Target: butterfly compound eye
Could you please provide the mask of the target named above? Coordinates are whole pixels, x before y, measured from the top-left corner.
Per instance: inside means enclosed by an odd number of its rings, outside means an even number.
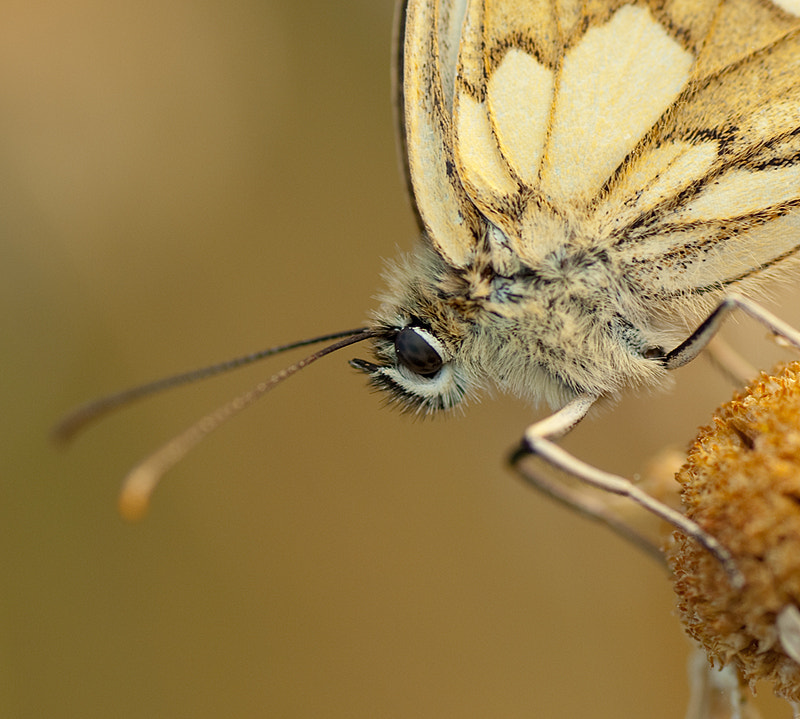
[[[434,375],[441,369],[444,363],[440,353],[414,328],[408,327],[399,331],[395,337],[394,343],[398,361],[407,368],[416,374],[427,377]]]

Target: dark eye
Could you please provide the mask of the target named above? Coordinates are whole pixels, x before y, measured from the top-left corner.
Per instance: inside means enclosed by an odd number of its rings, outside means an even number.
[[[394,341],[397,357],[400,363],[413,372],[423,376],[431,376],[437,373],[443,366],[443,360],[439,353],[429,343],[426,339],[413,328],[408,327],[398,331]]]

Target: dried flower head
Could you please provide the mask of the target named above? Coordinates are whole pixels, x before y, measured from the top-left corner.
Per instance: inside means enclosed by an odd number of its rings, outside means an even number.
[[[800,495],[800,362],[776,370],[773,375],[763,373],[751,386],[717,411],[711,426],[701,429],[677,478],[682,487],[682,500],[686,514],[722,543],[731,552],[746,581],[744,588],[734,589],[719,562],[688,537],[676,532],[667,555],[673,571],[680,617],[688,633],[702,645],[712,662],[732,664],[751,685],[762,678],[773,682],[776,694],[793,701],[800,700]]]

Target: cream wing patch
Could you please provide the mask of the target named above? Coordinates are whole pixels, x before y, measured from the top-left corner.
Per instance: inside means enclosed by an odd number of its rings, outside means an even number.
[[[637,158],[624,169],[618,182],[614,184],[607,196],[599,202],[594,214],[600,236],[606,237],[617,232],[671,200],[692,184],[702,179],[718,159],[719,142],[713,140],[696,143],[681,141],[665,142]]]
[[[792,15],[796,16],[800,16],[800,0],[773,0],[777,6],[786,12]]]
[[[733,218],[771,210],[769,209],[797,199],[800,192],[800,164],[783,167],[756,170],[733,168],[713,182],[677,212],[665,216],[665,222],[673,221],[685,223],[699,221],[709,222],[723,218]]]
[[[456,114],[457,158],[462,178],[469,189],[473,190],[473,197],[486,194],[494,198],[510,195],[518,190],[518,185],[509,173],[509,169],[500,154],[497,141],[484,103],[478,102],[465,92],[459,92],[456,104]]]
[[[589,29],[576,47],[566,53],[555,98],[554,114],[542,177],[542,191],[556,204],[573,205],[588,204],[609,177],[685,87],[694,58],[669,36],[646,8],[625,5],[604,25]]]
[[[695,57],[670,37],[646,7],[624,5],[604,23],[590,28],[564,55],[557,68],[548,68],[526,49],[512,46],[505,50],[492,70],[477,65],[474,45],[463,46],[458,81],[463,84],[455,104],[457,159],[467,192],[485,216],[492,217],[509,204],[509,198],[520,194],[516,181],[541,193],[551,205],[566,208],[588,206],[611,176],[686,86]],[[469,12],[469,38],[477,37],[483,15],[473,6]]]
[[[536,185],[542,159],[554,86],[554,74],[525,52],[511,47],[489,79],[487,90],[488,107],[501,151],[506,160],[518,177],[529,186]]]
[[[620,249],[620,258],[631,270],[631,276],[637,279],[645,296],[654,301],[667,301],[673,297],[723,289],[727,285],[764,271],[777,259],[791,256],[796,252],[800,233],[800,213],[796,210],[780,217],[755,225],[740,227],[737,233],[720,233],[707,226],[665,233],[642,244]]]

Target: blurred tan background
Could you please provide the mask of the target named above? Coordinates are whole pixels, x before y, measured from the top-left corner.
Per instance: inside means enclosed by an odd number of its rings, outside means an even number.
[[[304,372],[210,438],[166,478],[144,523],[127,526],[114,510],[120,478],[135,461],[209,409],[272,373],[289,357],[145,402],[94,427],[63,453],[46,441],[50,425],[73,404],[109,391],[277,343],[360,325],[371,309],[384,259],[413,244],[416,230],[397,169],[390,96],[391,2],[384,0],[290,2],[286,0],[122,3],[88,0],[70,3],[4,3],[0,9],[0,310],[2,314],[0,469],[3,583],[0,622],[0,717],[649,717],[680,718],[685,710],[688,643],[673,615],[670,585],[661,569],[616,538],[527,490],[504,468],[504,457],[534,413],[507,397],[472,406],[463,418],[418,423],[384,408],[345,361],[366,349],[346,350]],[[572,450],[602,466],[632,475],[664,444],[683,446],[731,389],[702,363],[680,372],[673,395],[627,399],[616,411],[582,427],[568,441]],[[764,687],[759,700],[769,716],[789,716]],[[759,345],[764,332],[742,322],[748,345]]]

